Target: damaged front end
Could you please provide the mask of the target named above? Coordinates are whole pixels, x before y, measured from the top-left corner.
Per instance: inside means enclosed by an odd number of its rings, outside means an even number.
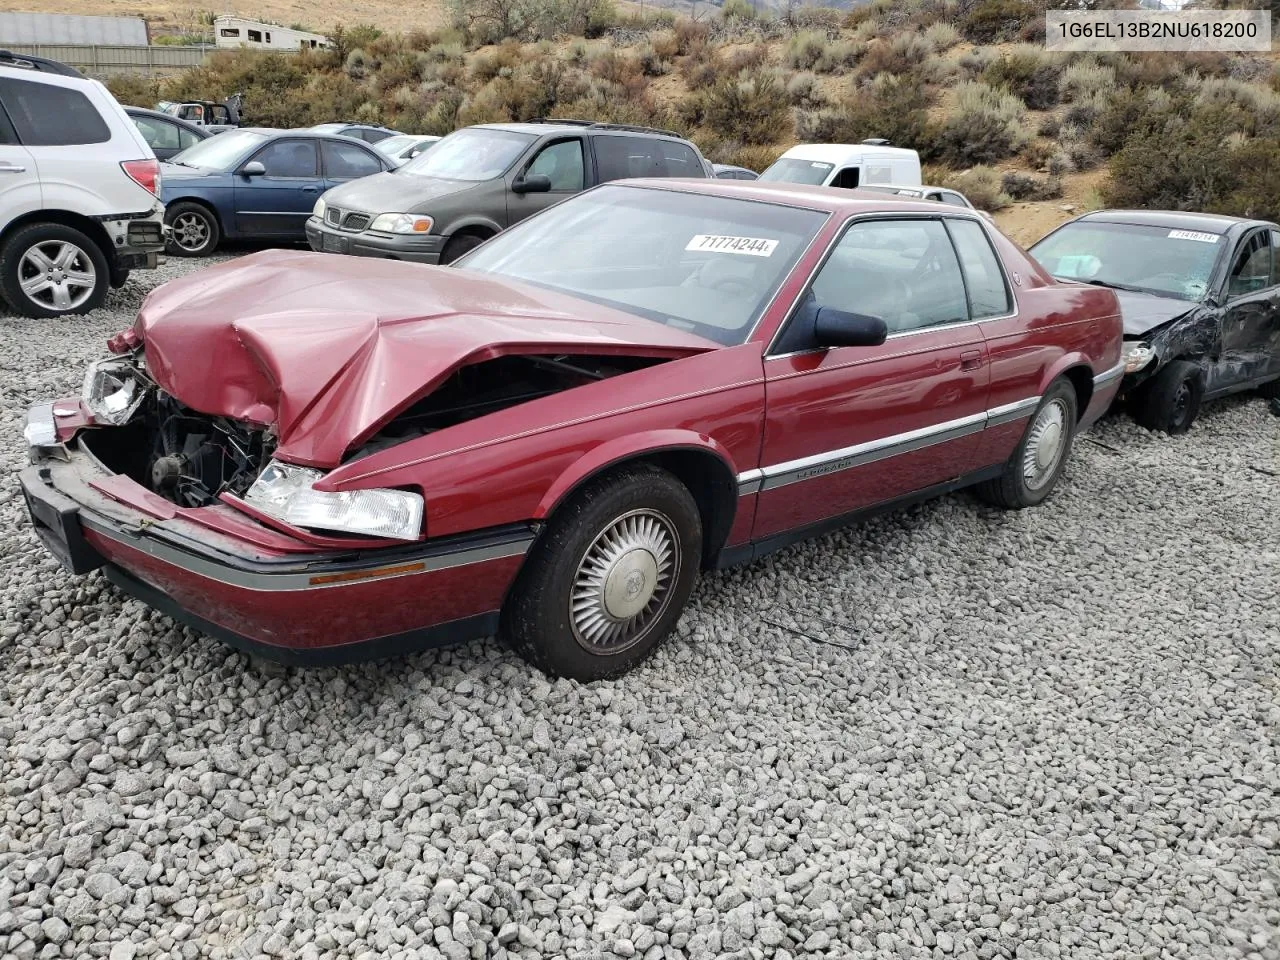
[[[86,429],[79,434],[79,444],[111,473],[124,475],[180,507],[204,507],[216,503],[223,493],[245,496],[269,460],[276,443],[272,428],[196,413],[158,387],[147,373],[144,354],[139,350],[128,355],[112,357],[93,363],[87,371],[81,401],[95,426],[114,429]]]

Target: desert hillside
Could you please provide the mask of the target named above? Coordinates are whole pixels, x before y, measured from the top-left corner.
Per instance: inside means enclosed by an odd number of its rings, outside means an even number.
[[[330,51],[301,55],[218,53],[205,66],[158,85],[131,77],[112,84],[127,101],[243,93],[251,122],[288,127],[353,117],[414,132],[443,133],[465,124],[559,115],[674,128],[695,140],[710,159],[761,169],[795,142],[854,142],[877,136],[921,151],[927,180],[961,189],[1025,244],[1073,214],[1104,205],[1207,209],[1256,216],[1280,216],[1280,78],[1273,57],[1243,54],[1050,54],[1043,50],[1043,6],[1021,0],[881,0],[849,10],[803,6],[784,16],[756,14],[749,0],[733,0],[697,19],[608,0],[441,0],[352,26],[364,0],[352,0]],[[309,4],[308,12],[279,16],[323,29],[324,4]]]

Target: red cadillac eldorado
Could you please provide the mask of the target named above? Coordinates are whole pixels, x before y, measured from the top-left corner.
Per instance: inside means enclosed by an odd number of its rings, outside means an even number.
[[[495,237],[449,268],[274,250],[211,268],[159,287],[87,375],[83,395],[33,406],[24,429],[33,463],[20,477],[36,532],[74,574],[102,567],[111,582],[180,620],[234,645],[291,663],[373,658],[496,632],[548,673],[587,680],[618,675],[641,661],[675,626],[700,570],[738,563],[877,510],[968,486],[1006,509],[1038,505],[1057,484],[1075,435],[1109,407],[1122,375],[1120,314],[1112,290],[1057,282],[974,211],[856,191],[753,182],[656,180],[609,183],[556,205]]]

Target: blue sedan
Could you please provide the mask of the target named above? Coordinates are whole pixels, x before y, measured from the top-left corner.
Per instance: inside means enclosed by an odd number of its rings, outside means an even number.
[[[191,257],[211,254],[223,239],[278,241],[305,241],[304,225],[319,197],[330,188],[350,180],[393,169],[393,161],[362,142],[347,137],[298,131],[247,128],[224,133],[193,145],[162,165],[162,198],[166,207],[165,220],[170,229],[166,248],[171,254]]]

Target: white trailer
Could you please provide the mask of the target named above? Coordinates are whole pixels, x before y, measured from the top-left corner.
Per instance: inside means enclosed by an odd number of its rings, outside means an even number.
[[[301,49],[323,49],[330,45],[329,38],[323,35],[284,27],[279,25],[230,16],[216,17],[214,24],[215,45],[220,48],[235,48],[244,47],[269,50],[294,51]]]

